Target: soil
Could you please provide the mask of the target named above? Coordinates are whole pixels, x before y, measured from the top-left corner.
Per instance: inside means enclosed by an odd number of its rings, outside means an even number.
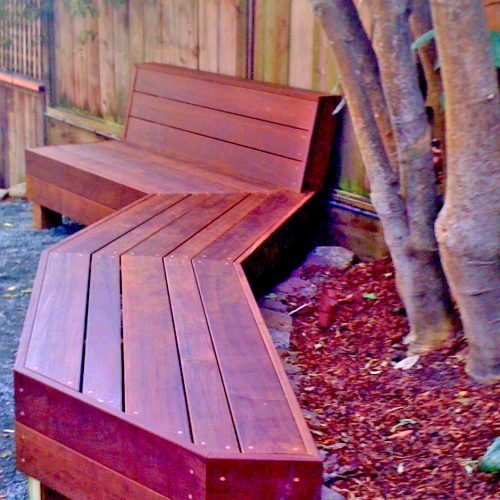
[[[494,438],[500,435],[500,386],[484,387],[473,382],[464,372],[466,343],[457,324],[455,336],[438,352],[421,357],[413,368],[405,370],[393,367],[406,356],[403,340],[409,329],[402,305],[396,291],[392,263],[388,258],[372,263],[360,263],[342,271],[312,266],[299,268],[294,275],[319,284],[314,298],[296,293],[279,297],[289,311],[308,303],[312,304],[294,315],[294,324],[289,351],[281,353],[286,366],[295,366],[291,380],[309,425],[325,462],[325,484],[347,498],[382,499],[491,499],[500,497],[500,478],[478,472],[478,461]]]

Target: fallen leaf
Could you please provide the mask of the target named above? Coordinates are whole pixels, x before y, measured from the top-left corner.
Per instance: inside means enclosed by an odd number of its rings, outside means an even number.
[[[3,226],[7,228],[11,228],[15,227],[11,224],[6,222],[7,223],[3,223]]]
[[[417,354],[403,359],[394,365],[394,369],[400,369],[407,370],[411,368],[416,365],[416,364],[420,358],[420,354]]]
[[[404,418],[406,419],[402,419],[395,425],[390,429],[390,432],[393,433],[397,430],[398,427],[405,425],[415,425],[416,423],[416,421],[412,419],[408,419]]]
[[[8,451],[6,451],[1,454],[1,458],[3,459],[7,458],[11,456],[12,452]]]
[[[413,434],[413,430],[403,430],[405,431],[400,431],[389,436],[388,438],[389,440],[393,440],[407,437]]]
[[[366,293],[362,295],[363,298],[371,300],[377,300],[377,297],[375,293]]]
[[[403,463],[399,463],[397,467],[397,471],[400,475],[401,474],[404,472],[404,467]]]

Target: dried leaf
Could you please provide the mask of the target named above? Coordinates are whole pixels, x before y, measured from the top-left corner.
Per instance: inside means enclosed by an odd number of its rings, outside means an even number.
[[[394,365],[394,369],[400,369],[407,370],[411,368],[416,365],[420,358],[420,354],[417,354],[403,359]]]

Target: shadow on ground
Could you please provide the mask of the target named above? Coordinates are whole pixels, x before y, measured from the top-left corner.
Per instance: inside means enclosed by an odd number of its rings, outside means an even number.
[[[31,204],[24,200],[0,201],[0,499],[26,499],[26,484],[25,477],[15,470],[15,453],[13,427],[14,410],[13,399],[13,380],[12,371],[19,338],[29,302],[40,253],[45,248],[55,243],[80,229],[82,227],[66,219],[63,225],[49,230],[39,231],[32,229]]]

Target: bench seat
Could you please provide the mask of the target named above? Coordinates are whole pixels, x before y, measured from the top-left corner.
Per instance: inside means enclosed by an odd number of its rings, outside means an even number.
[[[40,147],[27,151],[27,189],[29,198],[54,211],[71,217],[81,223],[87,225],[92,223],[115,210],[119,209],[142,197],[146,194],[159,193],[203,193],[270,192],[279,189],[276,185],[236,174],[228,169],[209,167],[201,162],[184,158],[162,155],[122,141],[107,141],[100,143]],[[74,200],[73,204],[63,202]]]
[[[31,430],[48,439],[46,446],[65,445],[68,455],[83,456],[125,478],[167,498],[203,498],[197,492],[204,488],[213,491],[213,498],[225,498],[224,489],[259,498],[313,498],[321,480],[322,465],[245,276],[245,261],[266,247],[267,240],[298,213],[311,209],[312,194],[276,192],[248,194],[155,195],[146,197],[43,253],[34,296],[35,315],[27,322],[16,368],[17,416],[21,446],[17,450],[24,469],[43,471],[43,464],[23,435]],[[121,418],[138,432],[154,434],[174,448],[160,457],[126,442],[132,432],[109,435],[101,426],[113,426],[116,418]],[[256,460],[261,474],[268,466],[276,468],[272,486],[255,476]],[[201,459],[195,473],[192,465],[178,458],[180,448]],[[75,484],[62,481],[55,485],[62,494],[75,495]],[[40,471],[42,482],[51,486],[54,478]],[[90,421],[85,423],[75,410],[84,411]],[[210,467],[216,464],[218,477],[210,477]],[[239,468],[232,468],[235,457],[244,461]],[[93,482],[96,491],[106,491],[105,485]],[[51,397],[53,388],[66,396]],[[120,449],[119,458],[108,450]],[[176,462],[175,472],[166,466]]]

